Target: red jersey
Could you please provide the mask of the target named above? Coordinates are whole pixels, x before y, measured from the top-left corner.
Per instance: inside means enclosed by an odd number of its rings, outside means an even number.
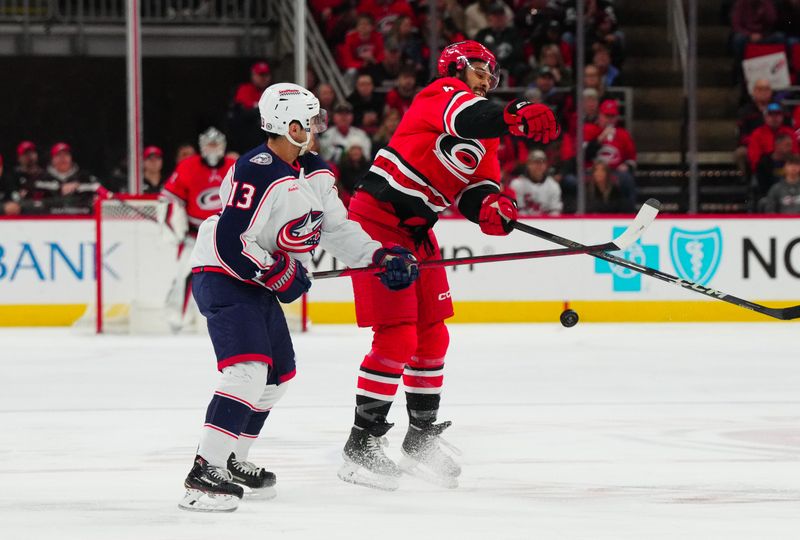
[[[636,161],[636,151],[634,143],[629,133],[626,129],[620,127],[616,127],[607,135],[600,138],[600,136],[604,130],[595,124],[585,124],[585,138],[586,142],[590,142],[595,141],[600,145],[595,159],[599,159],[607,163],[612,170],[616,170],[622,164],[627,161]]]
[[[358,7],[358,14],[369,14],[376,23],[376,27],[381,33],[385,34],[391,31],[393,25],[399,16],[407,16],[411,19],[412,23],[416,23],[414,12],[407,0],[392,0],[388,1],[368,0],[360,0]]]
[[[240,85],[237,89],[234,99],[235,102],[247,109],[257,107],[261,96],[264,90],[259,90],[253,83],[249,82]]]
[[[162,192],[167,198],[184,205],[188,218],[190,231],[196,234],[197,228],[207,218],[219,212],[222,208],[219,192],[222,181],[235,160],[226,157],[214,168],[210,167],[205,163],[200,155],[192,155],[179,162],[174,172],[167,181]]]
[[[784,134],[792,137],[792,153],[797,153],[800,149],[795,135],[795,131],[787,126],[781,125],[775,130],[766,125],[762,125],[754,130],[751,134],[748,146],[748,158],[752,171],[756,171],[759,162],[763,156],[771,154],[775,148],[775,139],[777,134]]]
[[[347,69],[360,69],[369,65],[364,57],[371,54],[375,64],[377,64],[383,61],[384,55],[384,45],[383,36],[374,30],[366,40],[362,39],[358,32],[354,30],[346,35],[345,40],[340,49],[340,63],[342,68]]]
[[[490,104],[485,98],[474,95],[466,84],[457,78],[445,77],[434,81],[417,95],[386,147],[378,151],[372,166],[359,187],[380,200],[392,203],[400,218],[423,217],[428,225],[436,221],[437,215],[449,207],[467,191],[480,186],[495,192],[499,191],[500,167],[497,152],[499,141],[497,137],[504,131],[501,112],[493,112],[491,117],[500,124],[499,128],[484,131],[498,134],[490,138],[467,138],[458,133],[456,125],[459,118],[483,109]],[[459,124],[462,130],[474,121]]]
[[[409,97],[403,97],[396,88],[394,88],[388,92],[385,99],[386,108],[397,110],[402,117],[409,110],[414,99],[413,95]]]

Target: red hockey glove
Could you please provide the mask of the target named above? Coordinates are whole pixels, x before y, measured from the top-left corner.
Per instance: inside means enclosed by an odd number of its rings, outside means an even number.
[[[551,109],[545,105],[531,103],[520,99],[509,102],[504,111],[504,121],[509,126],[509,130],[512,135],[523,136],[545,144],[555,140],[559,134],[559,126]]]
[[[381,272],[377,274],[382,283],[388,288],[395,291],[404,289],[410,286],[419,276],[419,271],[417,261],[413,254],[407,249],[401,246],[393,246],[388,248],[381,248],[375,251],[373,258],[373,263],[384,268]]]
[[[254,280],[275,293],[281,303],[290,303],[297,299],[310,289],[311,283],[306,270],[300,262],[293,260],[286,252],[278,250],[272,254],[274,262],[266,272],[256,275]]]
[[[515,201],[508,196],[500,193],[493,193],[484,198],[481,205],[479,215],[479,225],[482,232],[488,235],[499,236],[504,236],[509,234],[513,230],[510,221],[517,219],[517,210]]]

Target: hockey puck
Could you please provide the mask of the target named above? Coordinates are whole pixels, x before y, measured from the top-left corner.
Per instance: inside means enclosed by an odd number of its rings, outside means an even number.
[[[578,323],[579,319],[578,313],[571,309],[566,309],[568,310],[564,310],[560,316],[560,321],[563,326],[568,328],[574,326]]]

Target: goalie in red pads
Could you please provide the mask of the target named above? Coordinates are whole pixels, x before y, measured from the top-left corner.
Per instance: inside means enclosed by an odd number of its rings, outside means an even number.
[[[507,132],[547,144],[559,135],[556,121],[549,107],[517,100],[502,106],[486,100],[486,94],[497,86],[496,59],[488,49],[473,40],[451,44],[442,51],[438,64],[439,77],[417,95],[386,148],[379,151],[369,171],[360,184],[349,206],[350,218],[360,223],[364,230],[379,242],[399,244],[413,251],[419,261],[441,258],[436,238],[431,230],[440,213],[455,203],[462,214],[490,235],[505,235],[512,231],[507,219],[516,219],[515,201],[500,193],[500,167],[497,155],[498,138]],[[414,285],[402,291],[388,291],[366,274],[352,277],[359,326],[373,328],[373,345],[361,363],[357,386],[355,421],[344,450],[345,463],[339,473],[341,480],[383,489],[396,489],[401,470],[449,487],[456,487],[460,468],[439,446],[439,436],[450,422],[436,424],[443,381],[444,358],[449,342],[448,331],[443,321],[453,315],[451,296],[444,267],[423,271]],[[404,383],[410,425],[402,446],[403,457],[398,466],[383,453],[381,439],[392,426],[386,420],[398,386]]]

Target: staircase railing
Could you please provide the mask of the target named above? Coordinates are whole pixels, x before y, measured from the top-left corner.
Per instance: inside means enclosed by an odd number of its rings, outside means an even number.
[[[667,0],[667,7],[668,13],[667,17],[668,25],[667,37],[672,46],[672,60],[674,69],[680,68],[683,75],[684,93],[686,93],[686,76],[688,65],[688,34],[683,0]]]
[[[332,85],[340,101],[345,99],[352,91],[351,85],[347,82],[339,69],[330,49],[310,11],[306,9],[306,49],[308,62],[320,80]],[[295,2],[304,0],[277,0],[275,4],[276,11],[281,22],[280,36],[281,50],[286,51],[292,51],[294,46],[295,18],[294,19]]]

